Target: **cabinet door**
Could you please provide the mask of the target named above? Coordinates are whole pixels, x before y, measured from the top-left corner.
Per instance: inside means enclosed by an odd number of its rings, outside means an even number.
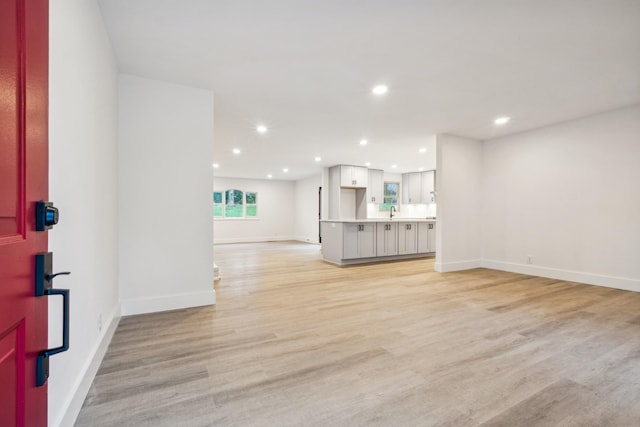
[[[376,239],[377,243],[376,252],[376,256],[388,256],[397,255],[397,231],[398,223],[377,223],[377,235]]]
[[[434,196],[435,186],[435,171],[426,171],[421,173],[421,199],[422,203],[433,203],[435,200]]]
[[[398,254],[413,254],[417,253],[417,223],[413,222],[408,223],[398,223]]]
[[[352,167],[353,186],[359,188],[366,188],[368,181],[368,169],[364,167],[357,167]]]
[[[362,258],[376,257],[376,223],[366,223],[361,225],[359,232],[358,230],[359,257]]]
[[[383,203],[384,171],[380,170],[368,169],[367,196],[367,203],[375,203],[379,204]]]
[[[408,204],[414,204],[421,203],[421,182],[422,180],[420,171],[413,173],[407,173],[402,175],[402,182],[403,186],[402,193],[403,203]]]
[[[358,232],[359,224],[349,223],[345,223],[343,226],[343,259],[351,259],[359,257],[358,252]]]
[[[411,173],[409,177],[410,186],[409,191],[409,199],[408,203],[416,204],[421,203],[421,173]]]
[[[340,182],[341,187],[353,187],[354,185],[353,172],[353,168],[354,167],[350,166],[341,165],[340,168]]]
[[[418,223],[418,235],[417,237],[418,253],[426,253],[431,252],[430,250],[429,231],[428,227],[431,223],[426,223],[420,222],[422,223]]]
[[[429,252],[436,252],[436,223],[428,223],[428,230],[429,248]]]

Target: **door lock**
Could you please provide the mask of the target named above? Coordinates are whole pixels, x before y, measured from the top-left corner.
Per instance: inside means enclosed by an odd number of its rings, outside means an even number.
[[[58,209],[54,206],[52,202],[38,201],[36,204],[36,231],[45,231],[51,228],[58,223],[59,219],[59,213]]]

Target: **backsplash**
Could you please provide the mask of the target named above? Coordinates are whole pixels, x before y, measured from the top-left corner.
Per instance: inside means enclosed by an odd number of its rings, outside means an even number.
[[[399,209],[394,214],[394,218],[419,218],[423,219],[427,217],[436,217],[436,203],[431,203],[429,204],[405,204],[399,205]],[[371,219],[380,218],[389,218],[389,211],[380,211],[379,206],[380,205],[371,203],[367,205],[367,218]]]

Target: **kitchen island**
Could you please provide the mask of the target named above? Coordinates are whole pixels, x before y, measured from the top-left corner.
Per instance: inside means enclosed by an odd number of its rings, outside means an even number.
[[[435,256],[435,237],[436,223],[435,219],[426,219],[404,218],[390,219],[380,218],[378,219],[352,220],[321,220],[322,252],[325,261],[339,265],[345,265],[403,259]]]

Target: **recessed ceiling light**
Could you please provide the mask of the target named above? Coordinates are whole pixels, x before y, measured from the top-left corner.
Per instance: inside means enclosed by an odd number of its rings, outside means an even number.
[[[366,162],[365,165],[366,166],[368,167],[371,166],[371,162]]]
[[[212,167],[217,169],[217,167],[218,169],[220,165],[218,163],[214,163],[213,162]]]
[[[510,121],[510,117],[506,117],[506,116],[504,117],[500,117],[494,120],[494,123],[497,125],[503,125]]]
[[[426,153],[427,149],[424,147],[423,147],[418,150],[420,154],[422,154]]]
[[[397,168],[397,164],[396,166],[395,164],[390,167],[394,169]]]
[[[424,172],[424,168],[419,168],[418,171],[422,172],[423,170]]]
[[[272,174],[268,174],[267,177],[269,179],[273,178],[272,177]]]
[[[387,93],[388,91],[388,87],[385,85],[378,85],[374,87],[373,86],[372,92],[377,95],[383,95]]]
[[[268,131],[267,127],[263,125],[260,125],[256,127],[257,132],[264,134]]]
[[[359,141],[360,145],[364,146],[368,144],[368,141],[365,139],[363,139]]]
[[[315,157],[314,160],[316,162],[320,162],[322,160],[321,157]]]
[[[241,152],[241,150],[237,148],[235,148],[232,150],[234,154],[240,154]]]
[[[288,173],[289,171],[289,169],[288,168],[284,168],[283,171],[284,173]]]

